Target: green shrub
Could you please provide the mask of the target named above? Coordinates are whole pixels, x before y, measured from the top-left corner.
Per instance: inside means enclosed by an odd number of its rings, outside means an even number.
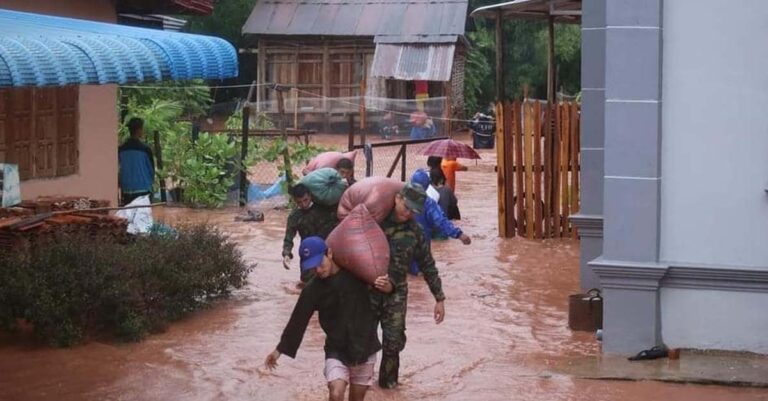
[[[5,255],[0,261],[0,329],[10,329],[19,317],[31,323],[37,336],[53,345],[69,346],[95,336],[109,336],[128,341],[140,340],[149,333],[162,330],[168,323],[210,303],[214,299],[228,295],[231,289],[242,287],[251,268],[243,261],[240,251],[221,233],[208,225],[181,227],[177,236],[157,235],[136,238],[127,244],[120,244],[108,239],[82,235],[62,235],[48,245],[38,247],[29,255]]]

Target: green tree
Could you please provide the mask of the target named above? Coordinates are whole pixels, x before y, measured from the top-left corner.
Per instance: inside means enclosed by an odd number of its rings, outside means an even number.
[[[224,39],[236,46],[243,44],[241,30],[252,10],[257,0],[220,0],[216,2],[213,14],[209,16],[196,16],[189,18],[186,28],[187,32],[216,36]]]
[[[510,98],[520,98],[526,85],[529,89],[529,97],[546,98],[547,76],[548,27],[546,23],[541,21],[508,20],[504,22],[503,30],[505,45],[504,75],[506,96]],[[467,61],[465,97],[467,101],[467,112],[481,111],[484,106],[495,99],[495,21],[481,19],[476,21],[467,34],[471,45]],[[558,91],[563,90],[565,94],[571,95],[580,92],[580,27],[576,25],[555,25],[555,53],[556,81]],[[494,3],[494,1],[470,1],[471,9]],[[475,104],[479,109],[472,109]]]

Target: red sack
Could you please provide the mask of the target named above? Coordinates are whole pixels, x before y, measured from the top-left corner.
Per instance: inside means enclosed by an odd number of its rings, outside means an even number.
[[[354,275],[369,284],[373,284],[376,278],[387,274],[390,257],[390,250],[388,241],[383,231],[371,215],[365,205],[361,204],[352,210],[348,215],[329,235],[326,240],[327,246],[331,249],[334,261],[341,267],[349,271]]]
[[[328,167],[335,168],[337,163],[343,158],[347,158],[351,160],[354,166],[355,159],[357,154],[357,149],[349,152],[344,153],[333,151],[325,152],[321,153],[314,157],[302,171],[302,175],[306,175],[315,170]]]
[[[367,177],[357,182],[346,190],[340,199],[337,214],[340,220],[344,219],[357,205],[364,204],[374,219],[378,222],[383,221],[390,213],[394,207],[395,201],[395,195],[403,189],[405,183],[395,179],[383,177]]]

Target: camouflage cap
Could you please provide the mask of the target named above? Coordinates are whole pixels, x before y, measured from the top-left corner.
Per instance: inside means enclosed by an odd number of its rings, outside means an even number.
[[[411,183],[407,183],[404,187],[400,192],[404,199],[408,208],[415,214],[420,214],[424,212],[424,206],[427,196],[425,190],[419,185],[415,185]]]

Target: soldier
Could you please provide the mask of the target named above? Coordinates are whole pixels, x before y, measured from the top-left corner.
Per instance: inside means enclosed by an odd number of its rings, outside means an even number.
[[[407,285],[407,275],[411,261],[415,260],[422,269],[423,276],[435,298],[434,317],[436,324],[440,324],[445,316],[444,302],[445,296],[442,290],[441,280],[428,244],[419,225],[412,217],[417,214],[423,213],[426,194],[422,187],[408,183],[398,195],[396,195],[394,211],[380,224],[390,243],[390,262],[387,274],[394,285],[394,291],[388,295],[374,294],[374,304],[379,311],[382,330],[382,358],[379,371],[379,387],[386,389],[397,387],[399,370],[399,353],[404,349],[406,340],[405,329],[408,290]]]
[[[338,224],[338,220],[335,207],[328,207],[313,203],[311,194],[307,187],[302,184],[296,184],[289,189],[289,194],[291,195],[296,206],[288,216],[284,241],[282,254],[283,258],[283,265],[285,269],[290,269],[290,262],[293,258],[292,252],[294,244],[294,238],[297,232],[302,240],[311,236],[315,236],[325,239],[336,226]],[[300,278],[302,283],[307,283],[314,273],[310,270],[305,272],[300,272]]]

